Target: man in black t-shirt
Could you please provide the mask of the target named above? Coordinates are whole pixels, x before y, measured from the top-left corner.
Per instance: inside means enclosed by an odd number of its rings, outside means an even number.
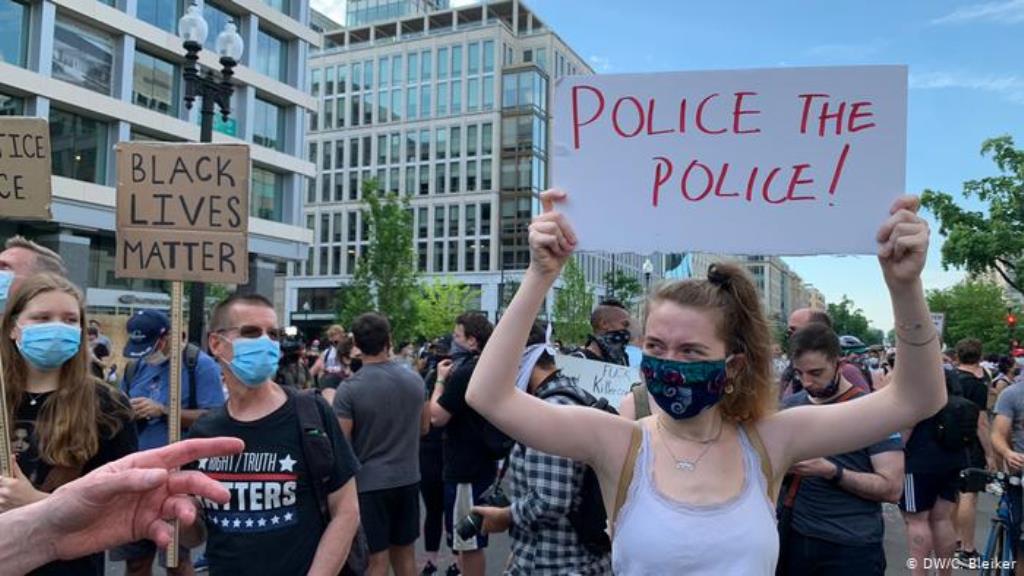
[[[207,543],[206,552],[211,574],[259,574],[263,575],[338,574],[344,564],[358,526],[358,504],[355,475],[359,466],[328,405],[316,399],[324,429],[333,449],[333,469],[325,485],[329,510],[329,522],[322,516],[303,449],[296,399],[272,381],[280,355],[278,341],[282,335],[272,303],[257,295],[233,295],[213,309],[209,340],[210,351],[224,367],[223,373],[230,393],[227,405],[211,411],[190,428],[190,437],[236,436],[245,442],[245,451],[235,456],[199,459],[197,469],[220,481],[232,496],[225,506],[203,499]],[[182,543],[196,545],[203,540],[200,529],[183,530]]]
[[[468,576],[483,576],[485,568],[484,548],[488,545],[486,535],[479,535],[475,539],[463,540],[452,529],[462,518],[468,515],[480,496],[496,479],[496,461],[481,436],[487,422],[465,402],[465,394],[479,355],[493,331],[493,325],[481,313],[465,313],[458,318],[453,333],[451,359],[438,364],[438,374],[431,400],[431,424],[445,429],[443,438],[445,499],[445,523],[451,549],[460,556],[462,573]]]
[[[988,410],[988,396],[991,378],[989,373],[980,364],[982,357],[982,343],[976,339],[964,339],[957,343],[956,348],[958,363],[956,375],[963,396],[975,404],[979,410],[977,433],[977,439],[969,449],[969,467],[994,469],[994,460],[992,454]],[[980,557],[976,550],[974,534],[977,504],[977,492],[963,492],[959,502],[956,517],[957,534],[960,545],[957,555],[966,560],[972,560]]]

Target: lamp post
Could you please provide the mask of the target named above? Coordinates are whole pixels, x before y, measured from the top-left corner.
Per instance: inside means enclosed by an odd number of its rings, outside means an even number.
[[[202,15],[202,10],[197,1],[193,1],[179,22],[178,29],[186,52],[183,70],[186,109],[191,110],[197,97],[201,100],[200,110],[201,122],[200,143],[212,142],[215,107],[219,107],[223,120],[227,122],[231,111],[230,101],[234,90],[231,80],[234,68],[238,63],[244,50],[244,41],[237,31],[235,24],[229,21],[216,39],[216,48],[222,67],[219,80],[213,71],[202,74],[198,66],[199,54],[208,35],[208,25]],[[190,342],[200,343],[202,339],[205,304],[205,284],[192,281],[189,296],[189,319],[188,338]]]
[[[653,272],[654,268],[653,264],[649,258],[646,258],[642,266],[642,271],[644,275],[645,283],[645,295],[649,292],[650,288],[650,279]],[[643,325],[645,326],[646,322],[646,305],[644,309]]]

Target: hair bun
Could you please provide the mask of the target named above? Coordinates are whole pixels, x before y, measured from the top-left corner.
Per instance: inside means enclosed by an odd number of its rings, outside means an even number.
[[[707,274],[707,280],[717,287],[724,289],[728,289],[731,284],[731,277],[726,273],[721,271],[717,265],[714,264],[709,267]]]

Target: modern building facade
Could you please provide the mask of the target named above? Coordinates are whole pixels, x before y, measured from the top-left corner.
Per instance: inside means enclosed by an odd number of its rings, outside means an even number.
[[[182,0],[0,0],[0,114],[42,117],[50,121],[53,163],[53,222],[35,223],[0,220],[0,239],[19,233],[56,249],[69,265],[72,279],[86,290],[90,310],[102,313],[125,313],[135,307],[164,306],[169,301],[160,282],[115,279],[115,144],[131,140],[198,141],[200,134],[198,109],[186,110],[183,99],[182,64],[185,52],[175,30],[185,7]],[[221,70],[213,44],[226,23],[233,20],[247,45],[234,77],[231,120],[215,122],[214,142],[251,144],[252,172],[250,235],[250,284],[262,294],[273,294],[275,274],[285,271],[287,263],[305,259],[311,238],[302,214],[302,194],[317,170],[305,157],[306,112],[315,110],[316,101],[304,92],[309,46],[318,44],[321,37],[310,29],[308,0],[206,0],[202,7],[210,32],[199,61],[204,70]]]
[[[323,47],[309,62],[311,95],[318,101],[318,113],[310,118],[307,154],[319,171],[305,193],[305,224],[315,237],[306,262],[295,265],[287,282],[287,307],[293,324],[314,328],[333,319],[337,290],[349,282],[367,239],[361,215],[363,183],[374,178],[384,190],[409,196],[412,206],[418,270],[426,278],[449,277],[481,290],[475,307],[495,317],[510,299],[530,259],[526,236],[531,218],[538,210],[536,194],[548,186],[550,107],[554,82],[565,75],[593,73],[589,66],[531,10],[517,0],[501,0],[454,9],[433,9],[420,1],[412,17],[376,19],[362,14],[352,21],[369,23],[324,31]],[[585,255],[579,258],[591,285],[601,285],[605,273],[618,268],[640,277],[644,258],[632,255]],[[385,2],[350,2],[350,10],[393,3]],[[657,279],[662,269],[657,259]]]
[[[751,274],[769,320],[775,323],[785,323],[792,311],[800,308],[811,307],[819,309],[825,309],[824,298],[819,291],[809,288],[795,272],[778,256],[745,256],[738,260]]]

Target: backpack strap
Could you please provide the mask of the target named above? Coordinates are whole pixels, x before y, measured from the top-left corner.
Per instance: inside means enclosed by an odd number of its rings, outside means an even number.
[[[297,392],[287,388],[283,389],[294,398],[300,431],[300,439],[307,470],[310,475],[310,484],[316,499],[321,516],[326,524],[331,519],[325,487],[330,475],[331,462],[326,459],[322,450],[312,444],[319,438],[327,438],[322,415],[317,405],[317,399],[314,394]]]
[[[635,421],[651,415],[650,400],[648,392],[645,383],[636,383],[631,386],[630,391],[633,395],[635,411]]]
[[[200,352],[200,348],[194,344],[190,343],[186,345],[184,353],[185,366],[189,377],[189,401],[186,409],[193,410],[198,409],[197,390],[197,386],[196,377],[198,360]]]
[[[122,389],[126,396],[131,397],[130,393],[132,380],[133,380],[137,372],[139,364],[139,360],[129,360],[125,367],[125,368],[122,378]]]
[[[766,481],[767,489],[767,496],[770,502],[776,502],[781,488],[781,477],[777,478],[775,477],[770,457],[755,424],[743,422],[740,425],[758,455],[760,463],[761,471]]]
[[[643,431],[640,425],[634,425],[633,428],[629,447],[620,474],[613,510],[610,518],[610,525],[613,532],[620,511],[624,504],[628,495],[628,491],[633,479],[636,460],[638,456],[642,443],[643,437]]]

